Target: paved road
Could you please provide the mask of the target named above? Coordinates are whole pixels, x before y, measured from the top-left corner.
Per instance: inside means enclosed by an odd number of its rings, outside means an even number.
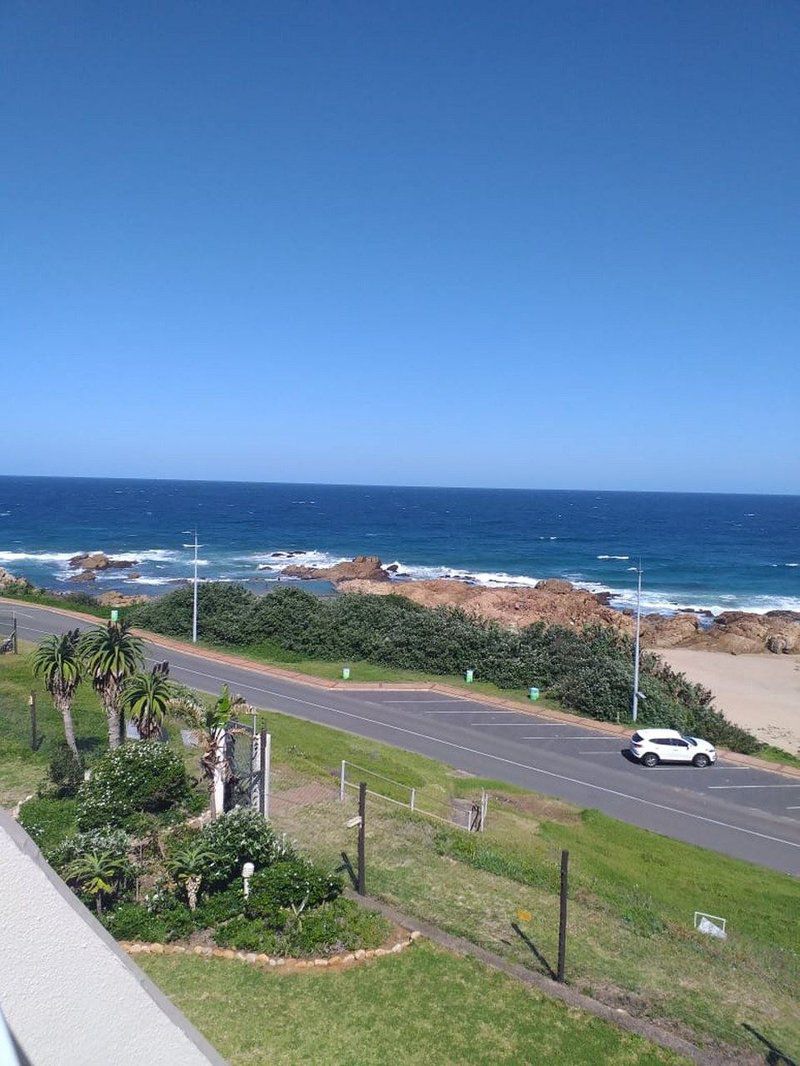
[[[720,761],[715,767],[704,770],[678,766],[647,769],[628,759],[619,739],[593,731],[586,723],[565,724],[542,715],[501,710],[476,700],[461,699],[423,690],[357,692],[325,689],[268,676],[251,669],[219,663],[203,654],[166,651],[153,644],[147,650],[153,660],[169,659],[172,677],[197,689],[216,693],[225,681],[253,705],[343,729],[443,761],[459,769],[536,790],[584,807],[595,807],[630,824],[796,875],[800,874],[800,780]],[[74,626],[74,621],[45,609],[26,606],[16,609],[20,638],[32,640]]]

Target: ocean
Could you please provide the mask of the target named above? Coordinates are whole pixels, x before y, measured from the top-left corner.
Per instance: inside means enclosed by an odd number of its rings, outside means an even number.
[[[490,587],[528,586],[545,577],[563,577],[594,591],[610,591],[613,605],[630,606],[635,602],[635,567],[640,557],[644,571],[643,602],[648,610],[670,612],[680,608],[764,611],[776,609],[800,610],[800,497],[740,495],[344,486],[182,481],[11,477],[0,477],[0,566],[50,589],[163,593],[191,576],[193,554],[187,529],[199,531],[201,579],[243,582],[256,591],[266,591],[282,581],[281,570],[290,563],[324,566],[357,554],[379,555],[385,563],[398,562],[397,579],[453,576]],[[134,569],[102,572],[93,584],[72,585],[68,558],[85,550],[138,560]]]

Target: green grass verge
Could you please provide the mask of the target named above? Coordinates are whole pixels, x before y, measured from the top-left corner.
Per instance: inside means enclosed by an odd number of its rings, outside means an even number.
[[[675,1064],[684,1060],[596,1018],[565,1007],[480,964],[421,943],[401,954],[334,973],[274,974],[232,961],[179,956],[137,956],[138,963],[233,1066],[308,1062],[326,1066],[381,1066],[389,1062],[411,1064],[470,1064],[569,1063],[573,1066]]]
[[[106,619],[110,618],[110,608],[100,604],[89,594],[78,592],[59,595],[38,589],[27,589],[23,588],[13,590],[13,595],[7,596],[0,593],[0,602],[14,600],[41,606],[51,606],[83,613]]]

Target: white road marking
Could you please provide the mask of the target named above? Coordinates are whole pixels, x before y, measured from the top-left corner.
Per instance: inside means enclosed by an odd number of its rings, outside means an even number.
[[[458,703],[463,702],[460,698],[453,698],[443,699],[431,699],[413,700],[409,699],[395,700],[382,700],[377,702],[388,704],[409,704],[413,705],[426,704]]]
[[[792,810],[800,810],[800,806],[789,806],[785,809]]]
[[[594,734],[586,734],[582,735],[564,735],[558,736],[550,735],[528,736],[517,738],[523,740],[573,740],[577,741],[581,740],[590,739],[598,742],[604,740],[618,744],[623,743],[620,739],[610,737],[608,738],[600,737]]]
[[[577,752],[582,755],[589,754],[594,755],[598,754],[611,755],[611,754],[615,755],[619,754],[618,750],[611,750],[607,749],[599,750],[584,750],[582,749]]]
[[[796,784],[755,784],[733,785],[726,785],[708,786],[709,789],[721,790],[724,789],[752,789],[775,788],[800,788],[800,781]]]
[[[342,716],[375,725],[381,728],[416,737],[449,748],[473,754],[548,777],[584,787],[687,818],[728,829],[773,842],[800,849],[800,843],[795,842],[673,807],[589,782],[577,779],[449,741],[413,730],[339,709],[252,685],[248,685],[252,690],[331,712]],[[188,673],[206,677],[219,682],[228,683],[226,678],[185,667],[175,667]],[[188,656],[196,653],[182,652]]]

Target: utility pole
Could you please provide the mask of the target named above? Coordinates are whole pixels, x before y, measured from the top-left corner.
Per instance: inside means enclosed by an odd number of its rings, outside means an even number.
[[[643,571],[640,557],[637,568],[637,599],[635,633],[634,672],[632,703],[632,721],[636,723],[638,716],[640,657],[641,600],[642,580]]]
[[[365,849],[366,839],[365,835],[366,831],[365,824],[366,806],[367,786],[365,782],[359,783],[359,824],[358,847],[358,861],[357,890],[358,894],[362,896],[366,895],[365,876]]]

